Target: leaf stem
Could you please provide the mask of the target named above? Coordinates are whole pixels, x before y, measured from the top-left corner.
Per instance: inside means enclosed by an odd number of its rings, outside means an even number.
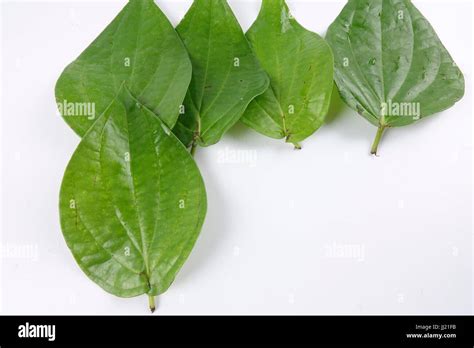
[[[377,132],[376,137],[372,146],[371,153],[371,154],[376,156],[378,151],[378,147],[383,135],[386,128],[386,126],[382,125],[380,125]]]
[[[191,146],[190,153],[192,157],[194,157],[196,153],[197,148],[197,144],[196,141],[193,141],[192,145]]]
[[[291,141],[291,134],[290,134],[285,130],[286,143],[289,143],[293,145],[295,150],[301,150],[302,148],[302,147],[299,143]]]
[[[194,157],[196,153],[196,150],[198,145],[198,141],[200,137],[201,131],[201,122],[200,117],[198,117],[197,122],[197,129],[194,134],[192,143],[190,151],[191,156]]]
[[[149,306],[151,313],[154,313],[156,309],[155,300],[154,296],[150,295],[148,295],[149,301]]]

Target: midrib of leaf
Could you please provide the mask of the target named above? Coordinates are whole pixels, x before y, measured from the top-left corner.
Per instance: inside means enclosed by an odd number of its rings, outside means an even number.
[[[81,224],[84,226],[84,230],[91,236],[97,246],[104,251],[119,264],[126,269],[131,272],[140,276],[141,272],[133,269],[124,263],[111,252],[105,248],[99,243],[94,235],[87,226],[84,219],[82,219],[80,212],[79,206],[77,201],[76,206],[75,213],[76,219],[80,220]],[[98,164],[99,164],[100,171],[102,174],[102,167],[100,159],[102,152],[102,141],[105,128],[106,130],[106,125],[109,120],[108,116],[101,131],[100,137],[101,141],[99,147],[98,154],[99,152],[99,160]],[[112,103],[105,110],[103,114],[105,118],[105,113],[109,108]],[[110,203],[114,205],[112,200],[107,196]],[[76,222],[76,229],[78,229],[77,220]],[[119,218],[117,218],[120,224],[122,224]],[[125,229],[126,234],[128,235],[128,231]],[[140,253],[140,248],[136,250]],[[132,243],[133,245],[133,241],[131,238]],[[72,190],[75,192],[75,189]],[[110,286],[114,287],[113,285]]]
[[[133,269],[124,263],[111,252],[102,246],[97,240],[94,234],[90,230],[87,226],[84,219],[82,219],[78,203],[76,201],[76,206],[75,213],[76,219],[78,219],[84,227],[84,229],[92,238],[97,246],[103,250],[120,265],[129,271],[135,274],[140,275],[141,272]],[[98,162],[101,174],[102,174],[102,167],[100,159],[102,152],[102,141],[105,128],[106,130],[106,125],[109,119],[108,117],[101,131],[100,137],[101,141],[99,147],[98,154],[99,152],[99,162]],[[113,204],[112,200],[109,198],[109,202]],[[117,220],[121,223],[120,219],[117,216]],[[78,229],[77,220],[76,222],[76,229]],[[128,232],[125,228],[125,231],[128,236]],[[72,191],[75,192],[75,189]],[[133,244],[133,239],[132,242]],[[140,253],[139,249],[138,250]]]
[[[150,242],[146,248],[147,254],[148,256],[149,248],[153,245],[159,224],[158,225],[159,218],[156,218],[154,222],[153,234]],[[156,156],[158,160],[157,169],[162,167],[161,157],[157,151],[157,147],[150,134],[150,140],[152,144],[152,147]],[[158,188],[155,192],[158,196],[157,201],[161,202],[161,188],[162,182],[159,169],[157,170],[158,174]],[[149,121],[147,117],[145,117],[148,127],[148,129],[151,129]],[[149,269],[148,273],[149,273],[149,280],[154,269]],[[160,213],[156,214],[157,217],[161,217],[161,210]],[[141,106],[149,111],[151,111],[144,106]],[[145,250],[145,246],[143,242],[142,246]],[[159,210],[161,207],[159,205]],[[149,268],[149,263],[147,267]],[[143,239],[143,233],[142,236]]]
[[[291,89],[293,88],[294,80],[295,82],[296,69],[298,65],[298,63],[296,62],[293,67],[292,75],[291,80],[288,91],[289,91],[289,95],[293,95],[291,93]],[[283,122],[285,130],[285,135],[289,140],[291,136],[292,135],[286,125],[286,117],[284,114],[283,118]],[[298,49],[295,57],[299,57],[299,56],[301,52],[301,42],[302,41],[298,40],[299,42]],[[303,108],[301,108],[295,116],[294,119],[298,118]],[[290,105],[285,106],[288,108],[289,106]],[[294,30],[293,26],[292,29]],[[296,60],[298,61],[299,59]]]
[[[124,229],[128,237],[141,256],[143,260],[145,267],[147,283],[150,286],[151,273],[149,265],[149,258],[148,249],[146,243],[146,236],[141,216],[140,217],[138,206],[138,201],[135,190],[136,185],[135,178],[132,167],[132,163],[135,157],[132,153],[132,148],[130,140],[129,121],[128,122],[129,117],[128,113],[125,109],[126,125],[125,131],[127,135],[128,149],[130,153],[131,159],[129,166],[129,185],[133,199],[134,210],[134,214],[137,220],[140,234],[140,240],[141,248],[133,233],[131,236],[129,231],[122,222],[120,218],[116,215],[117,219]],[[102,158],[102,150],[105,139],[104,134],[106,127],[110,120],[110,116],[108,116],[100,135],[100,140],[99,154]],[[114,200],[107,194],[107,199],[113,207],[115,212],[117,211],[118,207],[114,204]],[[99,164],[102,177],[105,179],[105,175],[103,174],[101,161],[100,159]],[[119,98],[118,96],[112,100],[111,104]],[[154,230],[156,231],[157,223],[155,219],[155,226]],[[133,272],[139,275],[143,273],[135,271]],[[156,148],[155,147],[152,141],[152,148]],[[134,98],[135,102],[139,102],[139,101]],[[124,88],[122,83],[121,89]],[[127,266],[123,266],[130,270]],[[107,193],[107,190],[103,191]],[[159,189],[157,193],[159,194]]]
[[[311,92],[312,87],[314,84],[316,72],[316,66],[313,70],[312,77],[309,85],[308,90],[304,96],[305,99],[308,98],[308,97]],[[307,110],[307,106],[305,107],[301,107],[300,109],[295,116],[295,119],[299,117],[301,114],[303,112]]]
[[[117,89],[117,80],[115,76],[114,69],[113,59],[114,57],[115,43],[119,40],[116,40],[117,33],[122,26],[125,21],[124,18],[127,16],[123,15],[120,18],[119,24],[117,26],[112,36],[113,37],[112,41],[112,45],[110,51],[110,57],[109,62],[110,72],[111,74],[114,87],[114,91],[117,96],[119,89]],[[112,99],[111,103],[112,103],[114,99]]]
[[[393,93],[394,97],[392,98],[397,101],[397,97],[400,92],[402,88],[405,84],[407,79],[411,72],[413,64],[415,52],[415,41],[416,43],[415,34],[415,29],[413,23],[411,14],[407,7],[405,2],[403,2],[403,4],[408,15],[413,34],[412,39],[412,51],[410,63],[407,73],[403,82],[395,93]]]
[[[150,279],[151,277],[149,265],[149,260],[148,249],[146,243],[146,237],[142,219],[141,215],[138,208],[138,200],[136,196],[136,191],[135,189],[136,185],[135,178],[132,167],[132,161],[134,161],[134,154],[132,154],[132,149],[130,135],[129,126],[129,116],[127,111],[126,114],[126,125],[127,137],[130,154],[130,163],[129,168],[131,181],[130,181],[133,200],[136,215],[139,227],[142,247],[142,253],[145,266],[148,284],[150,285]],[[155,146],[152,144],[153,148]]]
[[[221,85],[216,95],[210,105],[206,110],[206,114],[216,102],[218,97],[223,91],[225,87],[225,85],[230,75],[231,69],[232,71],[231,65],[230,68],[227,72],[224,82]],[[203,137],[218,123],[226,116],[227,112],[228,112],[237,105],[239,104],[237,103],[235,104],[234,104],[221,114],[219,118],[218,118],[210,125],[207,128],[202,134]],[[233,120],[229,120],[230,123]],[[205,114],[204,112],[203,115]]]
[[[307,92],[304,94],[304,98],[307,99],[313,87],[316,74],[316,66],[313,70],[313,72],[311,75],[311,80],[309,84]],[[298,111],[295,115],[294,119],[298,119],[300,117],[303,112],[307,110],[307,107],[304,107],[304,104]],[[300,52],[301,47],[301,43],[300,41],[300,46],[298,49],[298,55],[300,55],[301,51]],[[296,70],[296,69],[297,68],[293,69],[293,75],[294,77]],[[287,134],[288,138],[292,135],[295,135],[293,134],[289,134],[290,133]],[[292,84],[293,85],[294,78],[293,76]]]
[[[224,112],[222,112],[220,116],[202,132],[201,127],[201,115],[204,116],[208,113],[217,101],[219,96],[223,93],[225,87],[229,77],[232,70],[232,61],[230,64],[225,77],[218,90],[216,94],[204,111],[202,108],[202,103],[204,98],[208,75],[210,58],[212,30],[212,13],[213,7],[211,3],[209,12],[208,41],[208,46],[206,58],[206,67],[203,82],[203,91],[201,95],[201,99],[199,104],[199,108],[196,108],[198,118],[196,134],[198,135],[198,138],[203,138],[212,130],[214,126],[218,123],[226,116],[227,112],[231,110],[236,104],[233,105]],[[193,102],[196,107],[196,104],[193,100]],[[231,122],[232,120],[228,121]]]
[[[349,31],[347,33],[347,39],[349,43],[349,47],[352,55],[354,59],[355,65],[357,69],[359,72],[359,74],[365,82],[368,89],[372,92],[374,99],[378,99],[377,94],[361,69],[359,61],[358,61],[354,51],[352,42],[351,37],[351,32],[349,27]],[[354,7],[352,10],[349,22],[351,25],[353,22],[353,20],[356,10]],[[367,112],[377,118],[379,116],[375,114],[374,114],[368,110],[366,110]],[[367,96],[365,96],[368,101],[372,98],[367,98]],[[359,100],[360,107],[362,107],[363,103],[362,105]],[[361,91],[364,95],[366,93],[361,90]],[[369,105],[370,106],[370,102],[368,102]]]
[[[284,137],[288,137],[289,136],[287,127],[286,126],[286,117],[281,104],[281,94],[279,90],[277,94],[277,92],[275,87],[273,83],[270,80],[270,87],[275,97],[278,102],[279,109],[281,114],[280,114],[282,121],[283,133],[284,131]],[[276,68],[278,79],[278,81],[282,81],[281,77],[282,75],[281,68],[281,64],[278,53],[279,53],[276,47],[276,45],[273,45],[274,51],[275,52]]]
[[[108,116],[99,136],[100,142],[98,153],[99,153],[99,162],[100,174],[102,178],[104,187],[105,189],[103,190],[111,206],[113,206],[115,215],[129,238],[134,246],[143,259],[143,254],[141,250],[138,242],[133,235],[122,221],[122,219],[118,216],[117,211],[121,211],[115,204],[113,199],[108,193],[108,187],[112,186],[107,184],[106,175],[104,175],[102,164],[103,153],[102,149],[105,142],[105,138],[104,134],[108,124],[110,120],[110,116]],[[110,105],[116,100],[115,98]]]
[[[409,9],[405,2],[404,3],[405,7],[410,19],[411,24],[413,33],[413,44],[412,59],[410,63],[410,67],[408,71],[407,78],[412,71],[413,64],[415,51],[416,34],[412,19],[413,14]],[[423,93],[432,86],[437,79],[441,66],[442,62],[438,67],[438,69],[434,79],[414,96],[412,96],[411,101],[415,100],[419,95]],[[406,78],[404,82],[400,87],[395,95],[393,99],[397,100],[400,92],[405,85]],[[426,31],[430,31],[435,32],[430,23],[426,22],[427,26]],[[442,44],[439,41],[438,44]],[[428,47],[424,47],[425,50]],[[431,47],[437,47],[433,46],[428,46]],[[442,55],[440,51],[440,56]],[[438,41],[440,40],[435,40]]]
[[[377,100],[382,99],[381,101],[384,102],[385,96],[384,92],[383,69],[383,60],[381,56],[381,53],[383,45],[384,44],[380,43],[379,47],[380,55],[380,66],[382,69],[378,72],[381,73],[381,86],[380,95],[372,86],[369,81],[366,79],[364,73],[363,75],[366,81],[371,88]],[[358,1],[357,0],[357,4],[353,11],[351,22],[352,25],[355,13],[359,10],[367,16],[369,11],[366,12],[362,5],[366,5]],[[379,26],[378,30],[380,37],[381,42],[383,36],[382,31],[382,18],[380,15],[379,20]],[[378,0],[382,3],[380,11],[383,12],[383,3],[387,0]],[[356,59],[358,68],[360,68],[360,62]],[[378,112],[375,116],[380,116]],[[352,52],[354,52],[352,49],[352,42],[351,47]],[[380,111],[380,104],[379,106],[378,105]],[[354,54],[354,59],[356,57]],[[370,9],[370,3],[369,6]]]
[[[172,269],[168,272],[174,274],[178,266],[178,262],[181,257],[184,250],[188,247],[190,242],[192,242],[192,236],[190,235],[186,244],[182,246],[180,250],[179,255],[173,263]],[[148,257],[148,252],[155,242],[156,232],[158,228],[158,220],[155,220],[154,231],[152,238],[146,249],[143,243],[143,250],[146,250],[147,259]],[[147,278],[148,285],[151,286],[151,276],[155,270],[159,265],[157,262],[153,267],[149,268]],[[158,159],[158,167],[160,167],[161,159],[157,151],[157,144],[150,138],[153,148]],[[174,223],[175,228],[173,229],[177,231],[183,229],[178,229],[178,226],[183,226],[183,222],[179,219],[176,219]],[[141,104],[141,108],[154,116],[154,112],[144,105]],[[161,190],[160,188],[161,184],[161,179],[157,182],[159,186],[157,192],[158,196],[160,196]],[[187,166],[183,166],[187,177],[190,178],[189,172]],[[199,199],[199,212],[202,207],[202,199]],[[197,219],[196,224],[194,229],[196,230],[200,223]],[[148,125],[150,124],[148,118],[144,115],[143,115]],[[133,99],[137,102],[139,102],[134,96],[130,94]],[[186,202],[188,197],[188,196],[186,192],[185,197]],[[134,157],[131,153],[131,161]],[[140,234],[143,241],[143,233]],[[164,125],[164,123],[160,120],[158,121]],[[148,259],[148,267],[150,267]],[[141,227],[141,232],[144,230]]]
[[[163,55],[159,55],[157,64],[155,69],[153,73],[150,77],[149,80],[145,86],[141,91],[139,97],[138,95],[138,99],[140,99],[146,91],[147,89],[154,80],[155,77],[159,70],[161,63],[163,59]],[[164,99],[167,94],[168,92],[169,94],[169,89],[168,89],[161,99],[160,102]],[[176,75],[177,70],[176,67],[172,75]],[[163,46],[160,46],[160,50],[162,47]]]
[[[128,17],[122,16],[119,23],[114,30],[109,63],[114,86],[115,94],[114,99],[111,100],[110,104],[112,104],[114,100],[118,95],[124,83],[128,80],[131,88],[135,85],[133,81],[136,70],[136,65],[138,54],[138,49],[143,30],[143,21],[141,20],[143,17],[143,5],[142,1],[137,1],[139,5],[138,9],[136,10],[138,19],[138,27],[135,42],[134,55],[132,63],[132,70],[129,76],[124,80],[120,81],[120,87],[117,86],[117,80],[115,75],[116,71],[113,67],[113,63],[115,43],[120,40],[116,40],[117,34],[120,30]],[[141,98],[149,86],[153,81],[160,68],[164,56],[160,54],[154,70],[147,83],[140,91],[138,98]],[[170,92],[169,88],[160,99],[160,103],[161,103]],[[173,75],[175,75],[178,70],[178,66],[181,66],[182,62],[178,65],[175,65]],[[162,49],[164,41],[160,41],[160,46],[158,52]],[[126,15],[131,16],[131,11]],[[156,108],[160,104],[156,103]],[[152,112],[156,115],[156,110]],[[158,30],[162,31],[161,26]]]
[[[191,147],[192,151],[196,147],[197,141],[201,136],[201,109],[202,103],[204,96],[204,92],[207,80],[209,65],[210,50],[211,44],[211,30],[212,22],[211,24],[212,14],[212,4],[209,5],[210,10],[209,11],[208,30],[207,50],[206,59],[206,65],[205,72],[200,94],[199,107],[197,103],[193,94],[191,91],[188,91],[190,100],[193,104],[196,111],[195,115],[196,119],[196,129],[190,129],[187,127],[182,126],[187,129],[193,133],[193,139]],[[198,11],[194,10],[190,15],[188,26],[184,32],[181,32],[181,37],[184,37],[186,33],[188,33],[190,28],[192,28],[193,23],[195,16]],[[194,4],[191,6],[195,6],[195,2]],[[195,78],[193,76],[192,80]],[[191,80],[191,84],[193,83]]]
[[[142,31],[142,26],[143,28],[141,17],[142,19],[142,2],[138,2],[140,3],[140,5],[138,13],[138,25],[136,38],[135,43],[134,56],[132,64],[132,70],[130,74],[128,79],[130,82],[130,86],[134,85],[133,84],[133,78],[135,73],[136,61],[137,63],[138,48],[140,40]]]
[[[279,115],[282,121],[282,124],[278,124],[262,106],[258,102],[258,97],[254,99],[254,100],[261,109],[265,111],[265,113],[269,115],[271,120],[279,127],[283,128],[284,137],[288,136],[288,131],[286,125],[285,113],[283,112],[281,100],[280,91],[276,91],[276,87],[270,78],[269,88],[272,92],[276,100],[279,109],[280,115]],[[281,63],[279,57],[279,52],[275,44],[271,46],[274,50],[274,54],[276,66],[276,70],[277,80],[281,81],[282,72],[281,71]],[[262,12],[260,12],[253,26],[249,30],[250,33],[254,29],[258,22],[264,16]],[[254,39],[257,40],[259,39]]]
[[[150,269],[149,254],[149,249],[153,246],[159,225],[158,223],[160,219],[154,219],[153,235],[147,246],[145,242],[146,238],[144,233],[144,229],[140,223],[140,219],[137,213],[137,220],[140,226],[140,234],[142,242],[142,248],[144,256],[144,262],[147,269],[147,281],[149,286],[151,287],[151,276],[158,265],[158,263],[151,268]],[[157,169],[161,167],[161,157],[157,151],[158,149],[158,145],[152,138],[149,132],[149,138],[153,149],[158,161]],[[132,189],[134,198],[135,210],[138,213],[137,204],[137,200],[134,187],[136,186],[135,182],[132,182]],[[162,180],[158,180],[158,188],[155,192],[158,196],[157,200],[160,201]],[[181,219],[176,219],[174,224],[175,226],[174,230],[179,231],[178,226],[183,226]],[[154,112],[144,105],[140,104],[142,110],[145,110],[151,115],[154,115]],[[142,111],[142,116],[149,127],[147,128],[151,129],[150,123],[148,118]],[[187,170],[187,166],[183,166],[188,178],[189,176],[189,171]],[[131,93],[130,95],[136,103],[140,103]],[[133,156],[130,149],[131,161],[133,160],[135,156]],[[127,121],[127,132],[129,135],[129,125]],[[161,120],[159,120],[160,124],[166,126]],[[161,216],[161,213],[157,213],[156,216]],[[130,164],[131,177],[133,177]],[[130,137],[128,137],[129,143],[130,148]],[[184,197],[188,198],[187,193]],[[195,224],[199,225],[199,221]]]
[[[230,67],[228,68],[225,77],[218,90],[215,96],[211,101],[205,110],[202,111],[202,115],[207,115],[207,114],[212,107],[216,102],[217,101],[219,96],[221,95],[224,90],[226,84],[230,75],[230,73],[232,70],[232,63],[228,65]]]
[[[412,45],[413,46],[410,63],[407,74],[405,78],[396,91],[392,93],[394,95],[393,100],[397,100],[397,98],[402,88],[405,86],[407,79],[412,71],[412,69],[415,51],[415,29],[413,25],[412,18],[412,13],[408,8],[405,2],[402,2],[405,12],[406,13],[412,29],[413,34]],[[385,75],[383,69],[383,55],[382,51],[384,43],[384,32],[382,28],[383,23],[382,22],[383,14],[380,17],[380,32],[381,42],[380,55],[382,71],[381,75],[382,81],[381,85],[383,90],[382,89],[382,94],[385,98],[380,102],[385,103],[387,102],[387,96],[384,89],[385,85],[384,78]],[[431,87],[436,80],[436,76],[431,82],[431,83],[427,85],[421,90],[417,92],[417,95],[412,97],[411,100],[415,100],[417,96],[421,94]],[[361,74],[364,78],[368,86],[372,91],[377,96],[371,85],[366,78],[364,74]],[[352,44],[350,41],[350,37],[348,34],[348,39],[350,43],[350,47],[354,58],[356,57],[353,52]],[[361,73],[359,62],[356,58],[355,60]],[[384,12],[383,7],[385,1],[382,1],[382,13]],[[354,16],[356,10],[354,9],[352,13],[352,17]],[[375,115],[376,117],[380,117],[383,119],[382,115]],[[383,120],[379,120],[383,127]],[[434,45],[429,47],[435,47]],[[438,71],[441,69],[438,67]]]
[[[382,0],[381,10],[381,14],[379,17],[379,21],[380,41],[381,39],[380,46],[380,67],[381,81],[382,95],[383,99],[382,103],[386,103],[385,87],[384,66],[383,52],[384,44],[384,32],[382,28],[383,26],[382,21],[384,10],[384,5],[385,1]],[[385,117],[381,114],[380,125],[384,127],[385,121]]]
[[[127,228],[122,224],[121,220],[117,216],[117,218],[123,227],[127,235],[136,248],[139,254],[141,255],[145,265],[146,270],[147,268],[147,255],[143,251],[143,236],[144,235],[140,234],[140,241],[142,245],[141,249],[137,241],[135,241],[135,236],[131,237]],[[102,163],[103,145],[105,141],[104,133],[110,120],[110,114],[104,124],[104,125],[100,135],[99,158],[99,166],[101,175],[104,181],[104,185],[106,185],[105,180],[106,177],[103,172]],[[140,230],[141,232],[140,220],[138,214],[137,215],[138,210],[136,204],[136,200],[134,190],[133,181],[132,184],[132,194],[134,198],[135,207],[135,211]],[[104,193],[106,193],[107,199],[114,208],[114,212],[118,209],[110,195],[107,194],[107,190],[105,188]],[[131,163],[129,166],[130,170],[130,174],[129,178],[133,179],[133,175],[131,169]],[[117,100],[118,96],[112,101],[111,104]],[[127,136],[128,134],[128,122],[126,122],[127,126]],[[132,155],[130,152],[131,160],[134,160]],[[130,144],[129,144],[129,150],[131,153]],[[128,113],[124,109],[126,115]],[[123,88],[124,84],[123,83],[121,89]],[[131,138],[127,137],[128,141]],[[138,275],[142,272],[137,272]],[[147,273],[147,280],[149,276]]]
[[[200,96],[199,105],[200,106],[195,109],[198,111],[197,117],[198,115],[198,122],[200,125],[201,115],[201,110],[204,97],[205,89],[207,82],[209,68],[209,64],[211,47],[212,25],[212,7],[213,9],[212,2],[209,6],[208,34],[206,60],[206,65],[203,82],[201,87],[202,91]],[[198,132],[199,137],[201,136],[200,131],[199,129]],[[197,106],[197,102],[193,101],[195,105],[196,106]],[[193,99],[192,95],[191,94],[191,99]]]
[[[402,5],[403,3],[404,9],[408,15],[407,17],[410,22],[410,26],[412,30],[412,35],[411,40],[412,46],[410,64],[407,70],[407,72],[402,82],[402,83],[399,84],[398,89],[394,92],[390,93],[394,96],[390,98],[393,100],[396,100],[396,97],[404,85],[406,81],[406,80],[410,74],[413,63],[415,51],[415,31],[413,25],[412,18],[410,12],[407,7],[405,2],[401,2]],[[385,99],[387,100],[388,95],[385,95]]]
[[[153,73],[150,77],[146,85],[142,88],[138,97],[136,98],[139,100],[147,90],[147,89],[153,81],[161,66],[163,60],[163,56],[164,55],[160,54]],[[175,76],[181,66],[182,66],[183,62],[181,59],[178,64],[174,64],[173,71],[172,75]],[[157,103],[157,109],[164,99],[165,100],[168,94],[171,93],[171,89],[167,89],[160,99],[160,103]],[[129,78],[131,84],[133,82],[133,78],[135,71],[135,65],[133,63],[132,72]],[[138,45],[139,39],[142,35],[140,34],[137,37],[137,43],[135,51],[135,61],[138,54]],[[143,31],[142,20],[139,23],[139,33]],[[158,51],[162,50],[165,41],[160,41],[160,45]],[[158,110],[152,110],[153,114],[159,116]],[[160,33],[163,28],[159,27]],[[140,17],[142,14],[140,11]]]

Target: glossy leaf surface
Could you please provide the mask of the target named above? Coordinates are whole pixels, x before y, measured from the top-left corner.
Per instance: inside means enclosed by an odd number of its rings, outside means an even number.
[[[409,125],[422,118],[447,109],[461,99],[464,93],[464,79],[462,74],[430,24],[409,0],[350,0],[328,31],[327,39],[334,52],[335,58],[335,79],[343,100],[353,109],[379,128],[378,141],[385,128]],[[371,152],[376,153],[376,145]]]
[[[201,146],[208,146],[217,143],[221,138],[241,117],[251,100],[265,91],[268,85],[268,78],[258,63],[242,30],[230,7],[225,0],[195,0],[185,17],[176,29],[185,44],[192,62],[193,74],[189,90],[186,96],[184,113],[180,117],[175,132],[185,145],[189,146],[193,142]]]
[[[191,76],[191,63],[184,47],[173,27],[165,16],[152,0],[131,0],[112,22],[86,50],[72,63],[67,67],[58,80],[56,88],[56,99],[63,117],[76,133],[83,136],[116,96],[123,82],[127,83],[134,96],[155,113],[170,127],[175,125]]]
[[[62,230],[67,243],[81,269],[95,282],[108,292],[121,297],[129,297],[145,294],[155,296],[166,291],[188,256],[199,234],[206,212],[206,192],[199,170],[186,149],[158,117],[132,97],[124,87],[119,94],[84,137],[69,163],[62,184],[60,196],[60,213]]]
[[[261,9],[257,19],[248,32],[247,36],[257,57],[264,69],[269,75],[271,80],[270,87],[265,93],[254,100],[246,111],[242,120],[246,125],[267,136],[279,139],[286,138],[287,142],[297,144],[311,135],[322,125],[328,111],[333,85],[333,56],[330,48],[320,36],[304,28],[292,17],[284,0],[263,0]]]

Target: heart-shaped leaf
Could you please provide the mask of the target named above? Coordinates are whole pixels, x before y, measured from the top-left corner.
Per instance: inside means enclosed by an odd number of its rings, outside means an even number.
[[[191,63],[184,47],[176,32],[166,17],[152,0],[131,0],[113,21],[87,49],[72,63],[67,67],[58,80],[56,88],[56,99],[62,116],[77,134],[83,136],[96,120],[114,99],[124,81],[140,102],[152,110],[171,128],[175,125],[183,100],[191,78]]]
[[[108,292],[121,297],[129,297],[146,294],[150,297],[152,310],[154,306],[153,297],[167,290],[189,254],[198,236],[206,214],[206,192],[199,170],[186,149],[161,120],[137,100],[124,87],[121,91],[84,137],[67,167],[60,193],[60,213],[62,230],[67,243],[80,267],[90,278]]]
[[[379,141],[386,128],[409,125],[420,119],[449,108],[464,96],[464,77],[429,23],[409,0],[350,0],[328,31],[327,39],[333,49],[335,57],[335,79],[341,95],[345,102],[379,129],[371,153],[376,154]]]
[[[314,133],[323,123],[329,108],[330,100],[333,87],[333,56],[330,48],[320,36],[304,28],[292,17],[284,0],[263,0],[261,9],[257,19],[248,32],[247,36],[257,57],[264,69],[270,75],[270,88],[262,95],[256,98],[249,106],[242,119],[246,125],[267,136],[278,139],[286,138],[286,141],[299,147],[298,143]]]
[[[268,85],[268,78],[258,63],[242,30],[230,7],[225,0],[195,0],[185,17],[176,29],[183,41],[189,53],[193,68],[193,75],[189,89],[184,102],[185,107],[184,114],[180,116],[175,132],[186,146],[194,145],[207,146],[217,143],[221,138],[241,117],[251,100],[265,91]]]

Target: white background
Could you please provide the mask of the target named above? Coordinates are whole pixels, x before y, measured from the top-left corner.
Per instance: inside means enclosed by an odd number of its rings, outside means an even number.
[[[472,6],[470,1],[413,1],[430,21],[465,74],[467,87],[465,98],[450,110],[405,128],[390,130],[380,146],[380,158],[369,157],[369,151],[376,129],[361,117],[344,107],[336,96],[330,115],[330,122],[304,143],[304,149],[298,152],[282,142],[268,139],[238,124],[217,146],[199,150],[197,159],[207,186],[209,205],[207,219],[194,251],[169,291],[158,298],[159,314],[472,314]],[[0,314],[147,314],[146,296],[130,299],[120,299],[108,294],[82,274],[63,240],[58,218],[58,193],[65,168],[80,140],[57,114],[53,87],[63,68],[80,54],[122,8],[126,1],[98,2],[83,1],[25,2],[2,2],[1,28],[2,90],[1,120],[2,192]],[[344,1],[295,1],[288,1],[295,17],[307,28],[322,34],[343,8]],[[259,0],[232,0],[231,4],[245,31],[257,16]],[[158,4],[174,24],[179,23],[191,1],[159,0]],[[235,155],[248,157],[233,162]]]

